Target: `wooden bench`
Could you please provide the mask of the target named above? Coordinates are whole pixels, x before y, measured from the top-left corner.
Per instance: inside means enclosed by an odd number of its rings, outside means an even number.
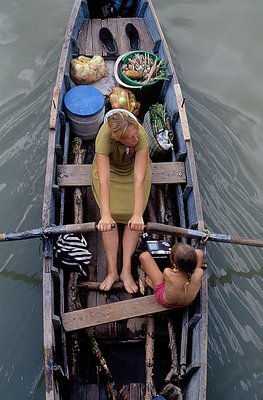
[[[161,305],[156,299],[155,295],[150,295],[148,296],[135,298],[130,300],[118,301],[114,303],[102,305],[85,309],[64,313],[62,315],[62,323],[65,331],[68,332],[113,322],[136,317],[144,316],[144,315],[173,310],[173,308],[167,308]]]
[[[58,186],[73,186],[77,187],[86,186],[90,186],[92,179],[92,166],[88,164],[80,165],[74,165],[69,164],[67,165],[57,165],[57,182]],[[185,167],[184,162],[178,162],[172,162],[152,163],[152,184],[182,184],[186,183],[186,178]]]

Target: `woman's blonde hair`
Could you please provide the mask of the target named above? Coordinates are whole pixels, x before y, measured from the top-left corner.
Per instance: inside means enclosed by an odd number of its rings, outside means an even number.
[[[123,112],[117,112],[108,117],[108,123],[111,137],[116,140],[128,138],[129,134],[129,129],[132,127],[139,129],[139,125],[137,121],[129,115]]]

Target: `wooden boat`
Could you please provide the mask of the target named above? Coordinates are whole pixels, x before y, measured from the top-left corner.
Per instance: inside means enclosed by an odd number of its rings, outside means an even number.
[[[43,228],[55,225],[85,223],[88,232],[84,233],[92,258],[87,278],[83,278],[76,272],[67,273],[57,265],[54,255],[54,239],[50,236],[44,240],[43,275],[44,353],[46,392],[46,400],[64,399],[110,399],[151,400],[168,383],[181,388],[184,400],[200,400],[206,398],[207,338],[207,277],[205,272],[200,292],[192,304],[186,308],[169,310],[158,304],[151,293],[131,295],[124,291],[121,283],[117,283],[107,294],[98,291],[99,282],[106,276],[106,263],[100,235],[94,228],[100,217],[90,187],[90,164],[70,165],[70,155],[73,136],[63,103],[64,96],[73,85],[70,76],[70,60],[79,54],[94,55],[103,55],[109,67],[114,64],[118,56],[130,51],[129,42],[125,34],[125,25],[130,22],[136,26],[140,35],[140,49],[154,53],[167,62],[167,80],[162,82],[158,92],[157,100],[165,105],[172,124],[174,135],[174,155],[153,164],[152,192],[145,218],[148,227],[157,227],[153,232],[155,238],[166,238],[172,242],[176,240],[172,229],[174,225],[184,228],[203,229],[203,218],[193,150],[185,108],[185,103],[167,45],[151,1],[139,0],[126,17],[96,18],[94,1],[75,0],[65,36],[52,101],[50,120],[43,211]],[[108,27],[114,34],[118,50],[116,56],[108,56],[98,38],[98,31],[103,26]],[[87,141],[83,146],[88,154],[92,155],[91,150],[95,143]],[[81,149],[74,161],[78,164],[83,161]],[[192,245],[192,239],[178,238]],[[149,102],[149,95],[144,98]],[[162,231],[163,223],[166,228]]]

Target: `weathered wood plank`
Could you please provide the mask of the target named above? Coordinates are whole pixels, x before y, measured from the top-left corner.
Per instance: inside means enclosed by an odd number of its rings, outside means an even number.
[[[97,267],[101,268],[105,271],[104,263],[98,266],[97,257],[98,245],[100,234],[99,236],[97,231],[87,237],[88,247],[93,255],[90,262],[88,270],[88,276],[90,281],[97,281]],[[86,194],[86,203],[87,219],[91,221],[99,221],[99,210],[97,204],[93,195],[91,187],[87,187]],[[97,306],[97,292],[88,290],[87,289],[85,297],[86,301],[85,303],[85,307],[90,307]]]
[[[77,41],[77,45],[79,49],[79,53],[82,54],[86,54],[86,49],[87,37],[89,21],[87,20],[85,20],[83,24],[79,33]],[[91,41],[90,42],[91,44]]]
[[[154,44],[154,43],[148,30],[143,19],[139,18],[133,18],[129,21],[137,28],[139,35],[139,49],[147,51],[152,52]]]
[[[160,163],[152,163],[152,183],[155,184],[179,184],[186,183],[185,166],[183,162],[164,162]]]
[[[116,56],[121,54],[119,53],[118,40],[118,33],[116,19],[108,19],[108,28],[111,32],[115,41],[117,47],[117,51]]]
[[[131,383],[130,386],[130,399],[142,400],[144,398],[145,388],[145,384],[141,383]]]
[[[90,186],[92,177],[92,166],[87,164],[83,165],[73,165],[58,165],[57,170],[57,182],[59,186]],[[185,167],[183,162],[164,162],[162,163],[152,163],[152,184],[181,184],[186,183]]]
[[[85,54],[89,56],[92,56],[94,53],[93,47],[92,30],[92,25],[91,21],[88,21],[87,32],[87,37],[85,47]]]
[[[108,28],[111,32],[113,36],[114,39],[115,37],[111,29],[109,29],[108,23],[108,19],[103,19],[101,22],[101,27],[103,27]],[[102,47],[102,55],[103,57],[107,56],[108,52],[107,54],[107,51],[103,45]],[[99,41],[99,38],[98,39]]]
[[[79,281],[78,286],[84,289],[91,290],[95,290],[95,291],[99,290],[99,287],[101,283],[100,281],[83,281],[85,282],[80,282]],[[123,282],[117,282],[112,285],[111,290],[125,290]]]
[[[137,29],[139,34],[139,49],[141,50],[152,51],[154,43],[143,19],[141,18],[126,18],[121,20],[119,19],[113,20],[116,27],[118,27],[118,35],[115,37],[117,38],[118,54],[122,54],[126,52],[131,51],[130,47],[130,43],[129,39],[126,34],[125,28],[128,23],[132,23]],[[112,29],[109,27],[110,31]]]
[[[132,23],[137,28],[139,35],[139,49],[148,51],[152,51],[154,43],[143,19],[141,18],[127,18],[123,19],[113,18],[102,20],[97,19],[92,21],[84,21],[79,35],[77,40],[77,44],[79,48],[80,54],[92,55],[96,53],[106,57],[107,51],[101,45],[99,39],[95,42],[94,49],[92,44],[93,42],[92,38],[98,37],[100,27],[105,27],[110,30],[117,45],[117,55],[125,53],[131,50],[129,40],[125,31],[125,27],[128,23]]]
[[[174,87],[174,89],[176,96],[178,104],[178,109],[180,117],[182,127],[183,131],[184,140],[187,141],[191,139],[190,134],[188,122],[185,109],[185,100],[182,93],[181,88],[179,84],[175,84]]]
[[[102,26],[101,21],[100,19],[93,19],[95,20],[91,20],[91,26],[92,24],[91,33],[92,37],[91,42],[93,38],[93,55],[102,55],[103,53],[103,47],[101,42],[99,39],[99,32]],[[95,41],[94,38],[97,38]]]
[[[125,24],[124,24],[122,19],[118,18],[116,19],[117,33],[117,38],[118,38],[117,42],[118,50],[118,54],[123,54],[130,50],[129,40],[126,34],[125,29]]]
[[[148,296],[142,297],[122,301],[90,308],[71,312],[62,314],[62,323],[64,328],[67,332],[103,324],[135,317],[166,311],[172,310],[172,308],[167,308],[163,306],[156,300],[155,295]]]

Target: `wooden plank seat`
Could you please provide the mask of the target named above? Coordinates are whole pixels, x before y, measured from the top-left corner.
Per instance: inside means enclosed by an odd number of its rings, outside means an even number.
[[[78,287],[88,290],[95,290],[93,291],[99,290],[99,289],[101,282],[97,281],[82,281],[78,282]],[[123,282],[116,282],[112,284],[111,290],[115,290],[119,291],[121,290],[125,291],[124,285]]]
[[[92,174],[91,170],[92,166],[88,164],[80,165],[74,165],[69,164],[67,165],[57,165],[57,182],[58,186],[73,186],[78,187],[91,185]],[[152,184],[182,184],[186,183],[186,179],[185,168],[184,162],[178,162],[172,162],[152,163]]]
[[[131,318],[138,317],[150,314],[172,310],[174,308],[167,308],[161,305],[156,299],[155,295],[148,295],[148,296],[125,300],[112,303],[70,312],[64,313],[61,315],[63,327],[66,332],[68,332],[113,322]]]

